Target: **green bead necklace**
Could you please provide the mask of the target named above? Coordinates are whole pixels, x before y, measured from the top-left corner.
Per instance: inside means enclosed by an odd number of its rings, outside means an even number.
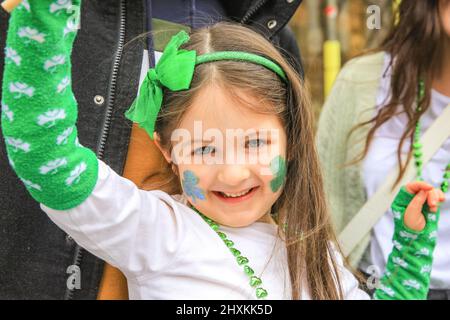
[[[262,286],[262,279],[254,275],[254,271],[248,264],[250,260],[246,257],[241,255],[240,251],[234,247],[234,242],[228,238],[226,234],[218,229],[221,227],[215,222],[201,213],[196,208],[192,207],[205,221],[218,235],[223,241],[233,255],[236,259],[238,265],[242,266],[245,273],[249,278],[249,282],[250,286],[256,290],[256,298],[261,299],[267,297],[268,293]]]
[[[415,128],[413,139],[413,154],[417,171],[417,176],[419,180],[423,180],[422,173],[422,167],[423,163],[422,158],[423,153],[422,152],[422,145],[419,140],[421,136],[421,128],[420,121],[417,121]],[[441,184],[440,189],[445,193],[448,191],[450,174],[450,161],[444,170],[443,181]],[[420,113],[421,109],[419,105],[423,98],[425,93],[425,88],[424,81],[420,79],[419,84],[418,92],[417,111]]]

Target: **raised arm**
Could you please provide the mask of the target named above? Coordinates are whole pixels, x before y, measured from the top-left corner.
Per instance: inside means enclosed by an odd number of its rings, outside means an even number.
[[[78,143],[76,123],[77,117],[77,103],[71,88],[71,54],[80,12],[80,0],[63,2],[51,0],[27,0],[14,10],[11,15],[7,39],[3,84],[2,117],[2,128],[11,165],[34,199],[41,203],[41,207],[58,226],[73,237],[77,243],[92,253],[120,269],[128,276],[136,277],[163,269],[172,259],[183,239],[184,231],[180,204],[167,194],[160,191],[147,192],[140,190],[130,181],[120,176],[104,163],[98,160],[93,152]]]
[[[90,195],[96,183],[98,167],[95,154],[78,143],[76,123],[77,117],[77,103],[71,88],[71,55],[73,42],[77,32],[80,10],[80,0],[68,1],[66,5],[47,0],[25,1],[14,10],[11,15],[5,51],[5,65],[2,90],[2,128],[5,139],[8,157],[11,165],[34,199],[49,207],[62,210],[77,206]]]

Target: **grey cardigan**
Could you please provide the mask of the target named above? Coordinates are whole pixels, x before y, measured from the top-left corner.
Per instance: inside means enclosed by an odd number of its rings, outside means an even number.
[[[339,74],[321,112],[316,140],[324,177],[325,188],[335,230],[339,234],[350,220],[355,216],[367,200],[362,174],[362,163],[344,166],[344,164],[356,158],[363,150],[369,126],[360,129],[354,132],[347,141],[348,132],[356,125],[371,118],[375,115],[376,97],[380,83],[384,64],[384,52],[374,53],[353,59],[346,64]],[[356,248],[350,253],[349,261],[353,267],[357,266],[370,241],[370,234],[367,234]]]

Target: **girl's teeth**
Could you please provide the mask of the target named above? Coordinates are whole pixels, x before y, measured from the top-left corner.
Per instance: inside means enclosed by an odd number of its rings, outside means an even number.
[[[220,193],[226,197],[237,197],[242,196],[248,193],[251,189],[247,189],[249,190],[240,193],[234,194],[226,193],[222,192]]]

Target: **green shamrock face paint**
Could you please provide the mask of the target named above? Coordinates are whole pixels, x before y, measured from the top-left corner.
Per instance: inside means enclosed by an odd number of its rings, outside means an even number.
[[[270,163],[270,168],[272,173],[274,177],[270,182],[271,189],[274,193],[278,191],[281,186],[283,185],[286,175],[287,168],[286,167],[286,163],[283,157],[279,156],[276,156]]]
[[[195,203],[196,199],[205,200],[205,196],[202,190],[199,188],[197,186],[199,180],[198,178],[193,171],[187,170],[183,172],[183,179],[182,183],[183,189],[185,192],[187,196],[191,197],[194,203]]]

